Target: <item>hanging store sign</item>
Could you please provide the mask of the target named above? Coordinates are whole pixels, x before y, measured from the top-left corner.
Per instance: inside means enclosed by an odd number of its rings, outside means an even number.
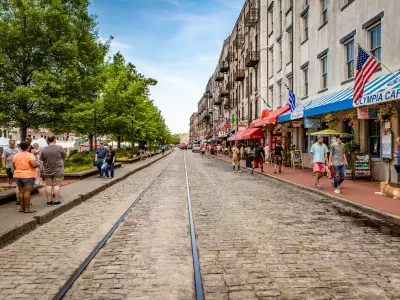
[[[360,119],[377,119],[378,117],[378,110],[376,109],[372,109],[368,107],[357,107],[357,118]]]
[[[304,106],[302,105],[298,105],[291,114],[291,120],[293,120],[300,119],[304,117]]]
[[[301,125],[300,121],[292,121],[292,126],[293,128],[297,128],[301,127]]]
[[[304,128],[321,128],[321,119],[319,118],[305,118],[304,121]]]
[[[396,89],[387,90],[385,91],[369,95],[364,96],[360,99],[354,103],[353,101],[353,107],[365,106],[370,105],[374,105],[382,103],[396,100],[400,98],[400,88],[396,88]]]

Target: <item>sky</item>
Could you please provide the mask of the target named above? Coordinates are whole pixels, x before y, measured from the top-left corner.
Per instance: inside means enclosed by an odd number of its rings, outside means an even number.
[[[162,113],[168,126],[172,133],[183,133],[189,131],[189,122],[191,114],[197,110],[197,104],[203,94],[209,78],[215,70],[220,54],[223,42],[229,35],[241,10],[244,0],[92,0],[89,11],[93,15],[97,16],[99,35],[102,40],[107,40],[110,36],[114,37],[110,49],[110,55],[120,51],[128,61],[134,64],[139,72],[146,76],[157,80],[158,84],[151,88],[151,97]]]

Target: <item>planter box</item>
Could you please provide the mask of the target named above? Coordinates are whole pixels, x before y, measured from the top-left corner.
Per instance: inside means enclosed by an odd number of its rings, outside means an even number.
[[[88,170],[74,173],[65,173],[64,175],[64,179],[69,180],[81,180],[96,174],[98,173],[97,167],[95,167]],[[114,166],[115,169],[121,167],[122,164],[120,163],[115,163]]]

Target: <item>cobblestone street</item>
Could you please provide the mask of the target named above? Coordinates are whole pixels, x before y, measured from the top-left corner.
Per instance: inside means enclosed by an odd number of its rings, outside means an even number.
[[[353,299],[377,300],[400,299],[400,238],[382,233],[365,218],[357,218],[338,211],[333,204],[322,196],[306,192],[262,176],[244,173],[232,173],[231,165],[219,160],[205,157],[186,151],[187,165],[205,299],[236,300],[266,299],[295,300]],[[65,299],[194,299],[193,263],[191,253],[184,167],[184,151],[176,150],[170,156],[139,172],[35,230],[0,251],[0,299],[51,299],[74,271],[148,183],[171,161],[171,163],[135,207],[66,295]]]

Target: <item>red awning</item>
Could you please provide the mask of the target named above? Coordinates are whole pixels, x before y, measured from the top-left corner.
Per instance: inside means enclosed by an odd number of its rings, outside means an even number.
[[[247,129],[236,133],[229,138],[228,141],[246,140],[251,139],[262,139],[263,137],[263,132],[261,128],[250,128],[252,129]]]
[[[285,106],[270,112],[268,117],[266,118],[259,118],[253,121],[250,126],[252,128],[262,127],[268,124],[276,124],[279,116],[285,113],[290,110],[290,108],[287,104],[287,106]]]

